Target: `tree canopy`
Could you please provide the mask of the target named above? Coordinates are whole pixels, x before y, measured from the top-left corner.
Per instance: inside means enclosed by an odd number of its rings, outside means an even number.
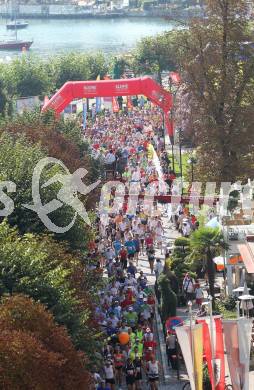
[[[249,27],[249,22],[247,10],[247,1],[243,0],[206,0],[206,18],[195,20],[190,23],[189,29],[178,32],[178,45],[177,56],[189,96],[188,101],[190,105],[197,145],[198,166],[199,178],[212,181],[234,181],[248,177],[253,169],[253,152],[254,134],[252,130],[254,121],[253,104],[254,95],[253,90],[254,61],[253,40],[253,32]]]
[[[0,307],[0,387],[8,390],[35,389],[70,389],[90,388],[91,384],[91,376],[85,368],[86,359],[84,354],[76,351],[64,327],[57,326],[54,321],[53,316],[40,304],[27,297],[20,295],[16,295],[2,300]]]
[[[135,73],[144,75],[147,74],[157,74],[159,83],[161,83],[162,72],[168,70],[174,70],[176,66],[175,57],[175,41],[176,37],[175,33],[170,31],[152,37],[148,37],[144,38],[139,41],[135,50],[134,49],[133,64],[133,68],[135,69]]]

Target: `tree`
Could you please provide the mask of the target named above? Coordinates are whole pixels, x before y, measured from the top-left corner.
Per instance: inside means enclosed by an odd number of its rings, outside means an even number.
[[[0,180],[11,180],[15,182],[17,186],[17,192],[12,195],[15,205],[15,210],[8,218],[10,225],[18,225],[21,232],[34,232],[38,233],[47,231],[35,212],[23,207],[23,204],[32,204],[32,177],[33,171],[38,161],[48,155],[56,158],[62,161],[67,167],[71,173],[81,167],[86,168],[88,173],[84,180],[85,183],[90,184],[99,179],[102,167],[99,161],[95,161],[91,156],[89,151],[85,152],[86,145],[82,139],[80,132],[80,144],[78,144],[78,134],[77,123],[75,136],[72,141],[67,138],[66,134],[69,130],[68,124],[54,120],[44,124],[44,119],[37,113],[32,112],[16,117],[12,120],[6,120],[0,126],[0,136],[1,142],[0,146],[1,154],[0,159],[1,169]],[[57,239],[62,240],[67,240],[73,248],[85,248],[86,243],[89,239],[91,230],[88,230],[85,223],[81,218],[77,218],[76,222],[70,230],[63,234],[56,234]],[[74,215],[74,211],[70,206],[64,205],[49,216],[57,226],[67,226],[71,221]],[[43,204],[57,197],[57,194],[61,187],[60,182],[40,190]],[[44,182],[57,173],[66,173],[58,166],[49,166],[43,170],[42,180]],[[82,202],[86,203],[89,199],[89,205],[92,206],[97,199],[97,195],[93,191],[90,198],[82,196]],[[74,125],[69,135],[74,135]],[[4,129],[7,133],[2,133]]]
[[[49,68],[50,63],[46,63],[40,59],[34,56],[31,55],[27,56],[23,56],[13,59],[10,64],[6,64],[3,68],[3,79],[6,87],[10,96],[22,97],[37,96],[43,96],[49,93],[52,89],[52,84],[54,90],[54,84],[51,76],[51,72]]]
[[[31,234],[19,235],[17,229],[10,227],[5,220],[0,225],[0,295],[24,294],[44,304],[52,313],[57,323],[66,327],[76,347],[85,351],[93,360],[95,347],[100,341],[97,337],[99,332],[93,318],[92,311],[92,304],[96,301],[97,292],[102,282],[102,276],[86,269],[84,256],[78,253],[73,254],[65,244],[54,241],[51,237]]]
[[[177,238],[174,243],[174,249],[171,257],[170,266],[171,270],[173,271],[177,278],[180,285],[182,284],[183,279],[186,272],[190,271],[190,266],[187,260],[190,253],[190,241],[188,238],[182,237],[181,238]]]
[[[190,102],[197,142],[198,171],[200,179],[204,181],[235,181],[252,175],[254,134],[252,130],[254,121],[253,103],[254,97],[253,89],[254,61],[254,54],[252,45],[253,39],[253,33],[249,25],[247,6],[247,0],[206,0],[206,17],[199,20],[195,19],[190,24],[189,28],[178,33],[178,44],[177,56],[184,80],[192,97]]]
[[[133,63],[133,68],[135,71],[135,73],[142,74],[152,74],[156,73],[158,77],[158,80],[161,84],[162,80],[162,72],[166,70],[174,70],[176,66],[174,50],[176,34],[172,32],[164,32],[166,33],[159,34],[153,37],[147,37],[138,42],[137,46],[134,52]]]
[[[52,60],[54,71],[54,75],[56,86],[56,88],[61,88],[64,83],[68,81],[72,81],[95,80],[99,76],[103,79],[104,75],[106,74],[108,69],[106,59],[102,53],[93,54],[73,53],[69,53],[65,54],[62,54],[53,59]]]
[[[55,324],[52,315],[46,311],[42,304],[36,303],[30,298],[21,295],[17,295],[2,300],[0,307],[0,387],[7,390],[36,389],[49,389],[51,390],[89,388],[92,384],[90,375],[85,368],[86,359],[84,354],[76,351],[64,327],[60,327]]]
[[[5,90],[3,82],[4,81],[0,80],[0,115],[5,115],[5,112],[7,104],[7,99],[8,101],[7,97],[6,88]]]
[[[209,289],[210,295],[214,298],[215,271],[215,265],[212,259],[223,250],[227,248],[222,232],[218,229],[207,227],[201,227],[193,232],[190,239],[191,248],[199,254],[199,258],[204,258],[204,262],[203,266],[208,275]]]

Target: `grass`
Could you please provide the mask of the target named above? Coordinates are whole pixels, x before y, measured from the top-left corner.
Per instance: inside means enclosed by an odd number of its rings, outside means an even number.
[[[190,164],[188,163],[189,155],[188,153],[182,153],[182,165],[183,177],[186,181],[188,178],[188,173],[190,168]],[[174,161],[175,171],[177,177],[180,177],[181,173],[179,161],[179,158],[174,157]],[[172,153],[170,152],[169,151],[168,155],[171,161],[171,167],[173,166],[172,161]]]

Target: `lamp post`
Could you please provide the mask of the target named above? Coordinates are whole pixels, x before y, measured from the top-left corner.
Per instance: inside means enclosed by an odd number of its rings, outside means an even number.
[[[188,160],[188,162],[191,166],[191,179],[193,183],[194,180],[194,166],[197,162],[196,158],[194,157],[190,157]]]

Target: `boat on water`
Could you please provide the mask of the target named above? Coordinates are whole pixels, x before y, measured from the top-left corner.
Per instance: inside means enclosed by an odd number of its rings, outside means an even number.
[[[17,10],[17,6],[13,7],[13,3],[12,6],[12,10],[11,21],[7,22],[6,23],[6,27],[8,30],[12,30],[16,33],[14,38],[10,38],[0,39],[0,50],[11,50],[9,51],[18,50],[23,51],[29,50],[29,49],[33,43],[33,40],[26,40],[18,39],[18,29],[20,29],[24,28],[28,26],[28,22],[22,19],[18,20],[16,14]]]
[[[19,51],[25,50],[29,50],[29,49],[33,43],[33,41],[29,41],[13,39],[13,40],[0,41],[0,50],[21,50]]]
[[[29,23],[27,21],[21,20],[17,20],[15,21],[16,20],[8,22],[6,24],[6,28],[12,30],[18,29],[22,29],[28,27]]]

